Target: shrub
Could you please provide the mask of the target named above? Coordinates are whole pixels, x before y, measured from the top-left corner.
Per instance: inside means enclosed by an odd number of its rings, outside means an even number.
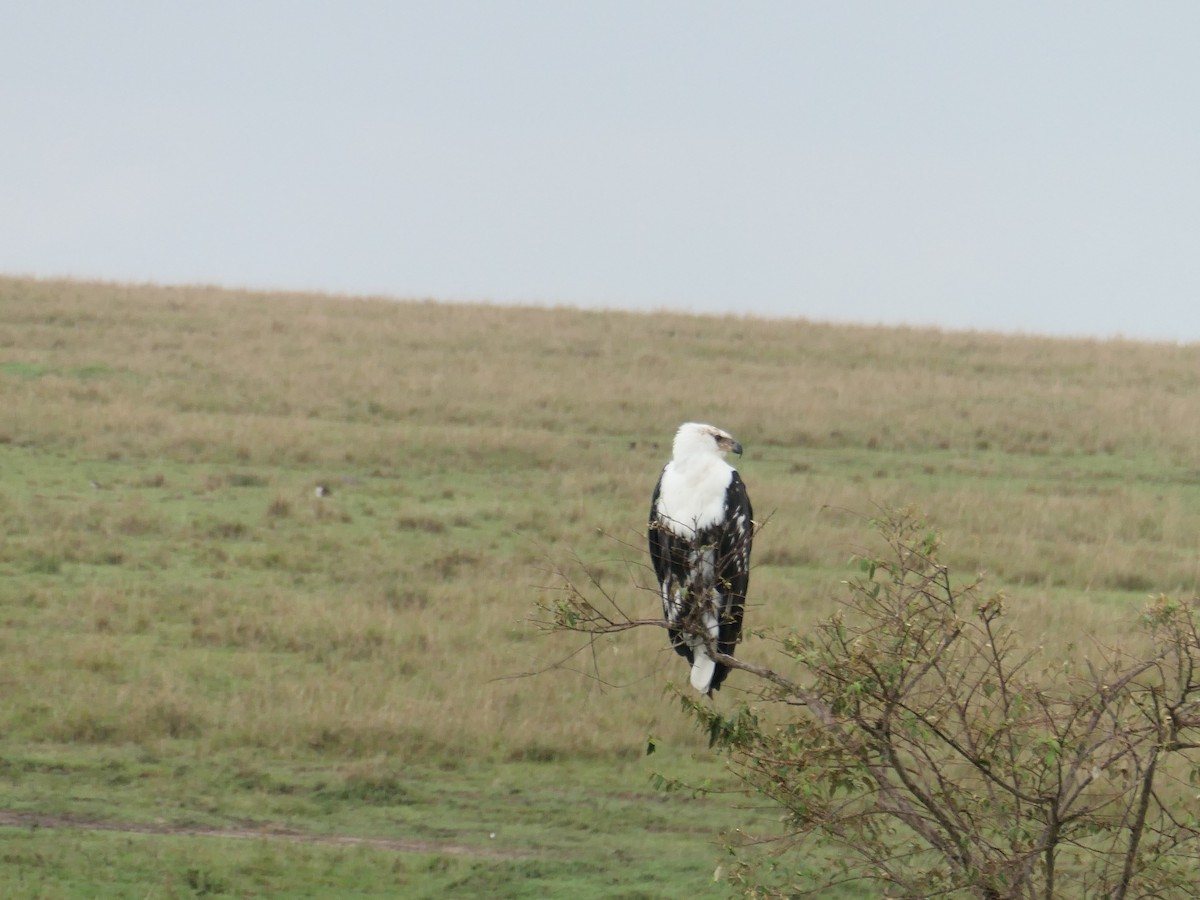
[[[1100,646],[1082,656],[1069,647],[1051,651],[1028,646],[1008,621],[1004,595],[984,593],[979,578],[958,583],[938,560],[940,537],[909,512],[899,512],[876,521],[887,552],[863,556],[836,613],[808,633],[780,637],[779,647],[801,674],[797,676],[726,656],[717,659],[752,676],[751,698],[725,713],[707,699],[681,693],[682,707],[723,753],[748,790],[780,808],[786,831],[766,845],[733,846],[733,872],[751,896],[794,895],[841,887],[890,897],[971,896],[982,898],[1189,896],[1197,881],[1200,829],[1194,795],[1200,780],[1200,641],[1194,605],[1159,596],[1139,620],[1147,638],[1138,652]],[[663,622],[626,618],[613,598],[565,577],[558,599],[543,604],[551,628],[597,635]]]

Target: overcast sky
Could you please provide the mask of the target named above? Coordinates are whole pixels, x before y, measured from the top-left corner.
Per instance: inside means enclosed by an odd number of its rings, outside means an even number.
[[[1200,341],[1200,2],[777,2],[277,2],[110,2],[39,0],[0,8],[0,272],[476,300],[716,312],[1043,333]]]

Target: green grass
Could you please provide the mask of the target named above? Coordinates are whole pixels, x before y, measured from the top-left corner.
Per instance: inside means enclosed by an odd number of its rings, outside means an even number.
[[[437,896],[669,896],[684,882],[699,896],[723,896],[726,890],[710,876],[723,851],[713,828],[713,811],[734,812],[729,798],[699,799],[688,793],[654,791],[647,761],[559,761],[450,766],[413,765],[385,757],[334,767],[326,755],[268,764],[255,754],[227,754],[219,760],[197,754],[194,747],[176,744],[163,759],[148,752],[45,747],[0,767],[8,808],[0,818],[4,866],[0,868],[0,891],[6,896],[169,896],[266,894],[270,896]],[[666,764],[704,779],[716,762],[675,757]],[[742,809],[737,815],[749,823],[762,823],[762,813]],[[96,878],[101,858],[112,880]]]
[[[756,541],[748,623],[752,629],[804,628],[832,610],[879,504],[917,504],[944,533],[949,563],[1008,592],[1023,633],[1048,646],[1125,641],[1147,593],[1195,594],[1200,578],[1200,420],[1193,413],[1200,348],[1115,342],[1064,341],[717,318],[479,307],[245,292],[0,279],[0,811],[23,817],[0,832],[0,896],[231,896],[412,896],[726,896],[733,887],[713,880],[726,832],[773,829],[772,816],[725,792],[705,799],[653,791],[650,772],[732,786],[665,688],[683,674],[658,632],[626,633],[581,652],[578,639],[542,634],[529,619],[577,556],[629,609],[656,614],[642,536],[649,494],[679,421],[703,418],[732,431],[748,449],[740,465],[764,529]],[[441,851],[299,840],[336,836],[443,846]],[[786,668],[768,639],[750,634],[742,655]],[[717,704],[744,698],[736,672]],[[649,734],[664,749],[643,759]]]

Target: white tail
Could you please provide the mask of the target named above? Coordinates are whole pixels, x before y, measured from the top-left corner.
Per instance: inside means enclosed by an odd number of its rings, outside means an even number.
[[[693,662],[690,675],[690,682],[693,688],[701,693],[708,693],[715,670],[716,663],[709,654],[704,640],[697,636],[692,636],[687,639],[693,655]],[[711,603],[703,612],[703,623],[710,639],[715,643],[719,633],[719,620]]]
[[[696,691],[706,694],[709,690],[715,668],[715,663],[709,656],[706,650],[702,646],[693,649],[693,662],[690,674],[690,683]]]

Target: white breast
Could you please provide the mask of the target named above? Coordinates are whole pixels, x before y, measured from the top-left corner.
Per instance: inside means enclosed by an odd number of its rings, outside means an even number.
[[[663,473],[658,504],[658,513],[670,530],[682,538],[693,538],[696,532],[717,523],[724,517],[726,495],[733,468],[717,457],[700,466],[682,468],[673,461],[667,465]]]

